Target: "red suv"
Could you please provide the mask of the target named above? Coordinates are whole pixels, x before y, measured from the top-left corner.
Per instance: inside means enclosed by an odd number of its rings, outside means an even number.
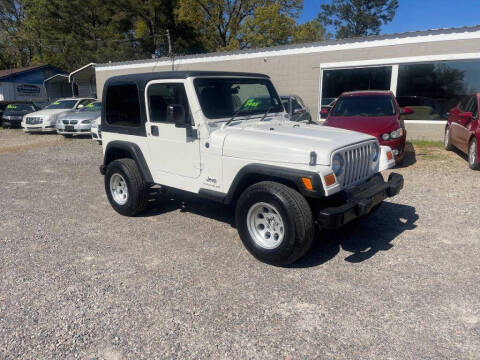
[[[331,110],[324,125],[366,133],[376,137],[379,141],[381,145],[391,146],[397,165],[403,161],[405,151],[406,131],[403,121],[399,116],[412,114],[413,110],[405,108],[401,111],[393,93],[389,91],[357,91],[344,93],[340,96]]]
[[[450,111],[447,125],[445,131],[445,139],[444,141],[446,150],[452,150],[453,146],[457,148],[468,155],[468,160],[470,168],[474,170],[480,170],[480,149],[479,147],[480,141],[479,104],[479,98],[480,94],[469,95],[464,97],[457,106]]]

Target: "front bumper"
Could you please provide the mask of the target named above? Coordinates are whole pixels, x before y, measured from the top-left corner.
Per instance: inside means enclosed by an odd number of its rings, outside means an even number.
[[[41,132],[55,132],[56,130],[55,125],[43,124],[39,124],[33,125],[22,123],[22,127],[24,131],[24,132],[28,133]]]
[[[327,229],[334,229],[346,224],[359,217],[365,216],[377,205],[387,198],[397,195],[403,187],[404,183],[403,176],[392,172],[389,177],[386,183],[381,174],[378,174],[367,182],[354,188],[344,192],[342,202],[333,206],[317,209],[317,220],[319,227]]]
[[[58,134],[67,135],[90,135],[91,133],[91,126],[92,125],[88,124],[66,125],[61,124],[63,125],[57,125],[57,132]]]
[[[389,146],[392,150],[394,154],[394,157],[397,163],[401,162],[403,159],[405,154],[406,134],[406,130],[404,134],[404,135],[398,139],[394,139],[386,141],[379,139],[380,145]]]
[[[2,123],[4,126],[19,127],[21,126],[22,119],[21,117],[17,118],[5,117],[3,118],[2,119]]]

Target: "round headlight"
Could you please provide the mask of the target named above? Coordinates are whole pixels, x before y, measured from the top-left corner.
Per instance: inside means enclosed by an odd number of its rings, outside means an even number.
[[[388,141],[390,138],[390,134],[386,133],[385,132],[382,136],[382,138],[384,141]]]
[[[332,169],[336,177],[340,177],[343,172],[344,166],[344,159],[342,155],[338,154],[337,154],[333,157],[332,164]]]
[[[374,163],[375,162],[379,159],[380,152],[380,148],[378,144],[376,143],[372,144],[371,159]]]

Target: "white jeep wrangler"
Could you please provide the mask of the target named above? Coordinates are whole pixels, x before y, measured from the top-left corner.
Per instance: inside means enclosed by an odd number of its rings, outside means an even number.
[[[279,97],[268,76],[259,74],[193,71],[179,71],[118,76],[108,79],[104,87],[101,125],[104,159],[101,172],[105,177],[105,189],[112,207],[122,215],[133,216],[145,210],[149,203],[149,189],[155,186],[173,194],[180,192],[187,193],[234,206],[236,226],[244,245],[257,259],[271,264],[282,265],[292,263],[307,252],[313,240],[315,227],[331,229],[343,225],[376,209],[385,198],[395,196],[403,186],[403,176],[392,173],[386,183],[379,172],[395,164],[390,148],[381,148],[375,138],[364,134],[334,128],[290,122]]]

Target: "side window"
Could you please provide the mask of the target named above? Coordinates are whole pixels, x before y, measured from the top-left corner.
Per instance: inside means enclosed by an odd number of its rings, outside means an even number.
[[[107,89],[106,104],[106,122],[111,125],[117,126],[138,127],[141,123],[139,98],[138,95],[138,90],[136,85],[132,83],[125,84],[113,85]]]
[[[299,103],[296,98],[293,98],[292,101],[292,106],[294,113],[297,110],[302,109],[302,107]]]
[[[183,105],[186,114],[189,118],[189,106],[184,84],[180,83],[163,83],[161,84],[154,84],[148,87],[148,97],[150,120],[152,122],[160,122],[167,123],[167,109],[169,105]]]
[[[466,112],[464,111],[468,111],[470,100],[471,102],[471,96],[465,96],[460,102],[458,107],[459,107],[460,110]]]
[[[477,117],[478,115],[478,100],[476,96],[473,96],[471,101],[469,107],[468,111],[472,113],[474,117]]]
[[[89,99],[83,99],[85,100],[81,100],[78,105],[82,105],[85,106],[91,102],[93,101]]]

